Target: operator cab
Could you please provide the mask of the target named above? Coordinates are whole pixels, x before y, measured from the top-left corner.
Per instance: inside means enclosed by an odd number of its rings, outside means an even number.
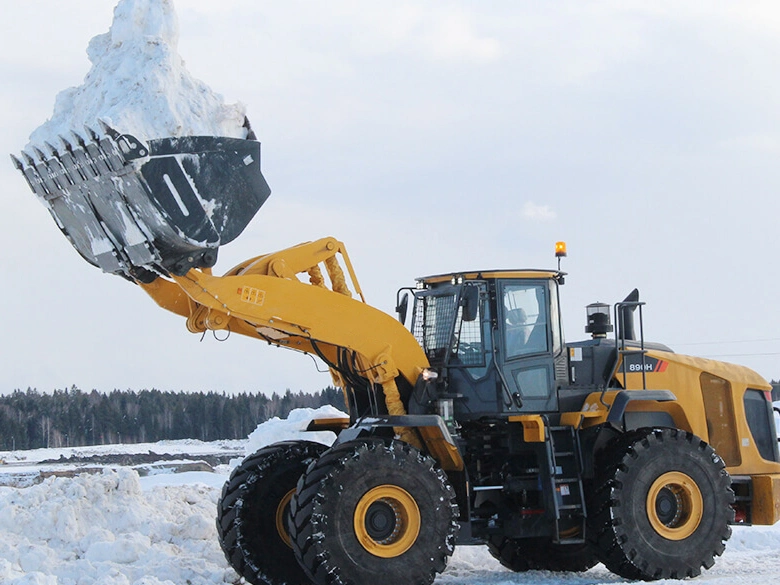
[[[428,357],[432,371],[437,373],[436,381],[418,382],[410,400],[409,409],[411,413],[435,412],[441,400],[451,401],[451,410],[458,420],[534,412],[555,412],[558,408],[558,388],[567,383],[567,361],[561,325],[558,289],[565,275],[558,271],[530,270],[513,270],[440,275],[418,279],[411,328]]]

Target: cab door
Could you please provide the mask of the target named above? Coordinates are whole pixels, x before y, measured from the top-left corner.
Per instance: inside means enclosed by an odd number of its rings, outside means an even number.
[[[554,356],[560,349],[561,339],[557,309],[557,288],[551,290],[551,282],[543,280],[505,280],[500,282],[498,300],[498,336],[501,378],[511,400],[505,400],[505,412],[549,412],[557,410],[557,397],[554,362]],[[551,308],[554,304],[556,315],[551,315]]]

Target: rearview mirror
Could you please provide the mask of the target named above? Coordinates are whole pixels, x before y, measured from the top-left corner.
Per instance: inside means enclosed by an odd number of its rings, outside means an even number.
[[[408,311],[409,299],[409,295],[407,292],[400,301],[396,308],[396,312],[398,313],[398,318],[401,323],[405,324],[407,316]]]
[[[469,322],[476,320],[479,313],[479,288],[476,286],[467,285],[463,287],[461,294],[462,318],[464,321]]]

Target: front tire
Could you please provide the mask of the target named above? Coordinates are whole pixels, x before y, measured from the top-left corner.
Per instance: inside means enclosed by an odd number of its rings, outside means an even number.
[[[291,507],[290,533],[293,539],[296,558],[312,580],[319,585],[367,584],[376,585],[429,585],[445,567],[454,549],[458,512],[454,491],[444,473],[431,458],[405,443],[393,440],[367,439],[348,442],[334,447],[314,463],[300,479]]]
[[[328,448],[324,445],[307,441],[291,441],[277,443],[261,449],[248,457],[234,470],[225,485],[218,506],[217,527],[220,544],[230,565],[252,585],[309,585],[309,580],[295,559],[287,530],[286,517],[289,511],[289,504],[300,476],[311,462],[317,458]]]
[[[709,569],[714,563],[714,558],[722,554],[731,532],[729,523],[733,518],[732,504],[734,499],[730,478],[721,459],[707,443],[690,433],[675,429],[653,430],[645,429],[620,437],[604,451],[608,453],[597,473],[597,486],[589,507],[589,538],[601,561],[613,572],[625,578],[634,580],[679,579],[698,576],[703,567]]]

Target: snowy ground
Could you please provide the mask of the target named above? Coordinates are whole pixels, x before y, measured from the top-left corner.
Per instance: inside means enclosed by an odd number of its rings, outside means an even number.
[[[232,465],[217,465],[210,471],[176,473],[176,458],[150,471],[148,463],[142,470],[113,465],[97,471],[92,464],[63,463],[42,465],[43,461],[75,456],[157,453],[181,457],[184,465],[199,457],[236,454],[235,465],[245,450],[252,451],[267,443],[300,436],[299,432],[313,413],[296,411],[287,421],[275,419],[260,426],[247,441],[204,443],[197,441],[162,442],[151,445],[122,445],[74,449],[54,449],[23,452],[0,452],[0,484],[7,483],[22,465],[30,474],[36,469],[71,471],[74,477],[48,477],[39,483],[26,481],[29,487],[0,486],[0,582],[4,585],[215,585],[239,583],[238,577],[229,567],[219,547],[214,522],[216,501]],[[750,585],[765,584],[780,576],[780,526],[772,527],[736,527],[725,553],[712,569],[694,581],[699,585],[721,585],[729,580]],[[437,579],[436,584],[463,585],[555,584],[588,585],[626,582],[600,565],[582,574],[510,573],[498,565],[482,547],[462,547],[457,550],[446,572]],[[319,415],[333,415],[327,409]]]

